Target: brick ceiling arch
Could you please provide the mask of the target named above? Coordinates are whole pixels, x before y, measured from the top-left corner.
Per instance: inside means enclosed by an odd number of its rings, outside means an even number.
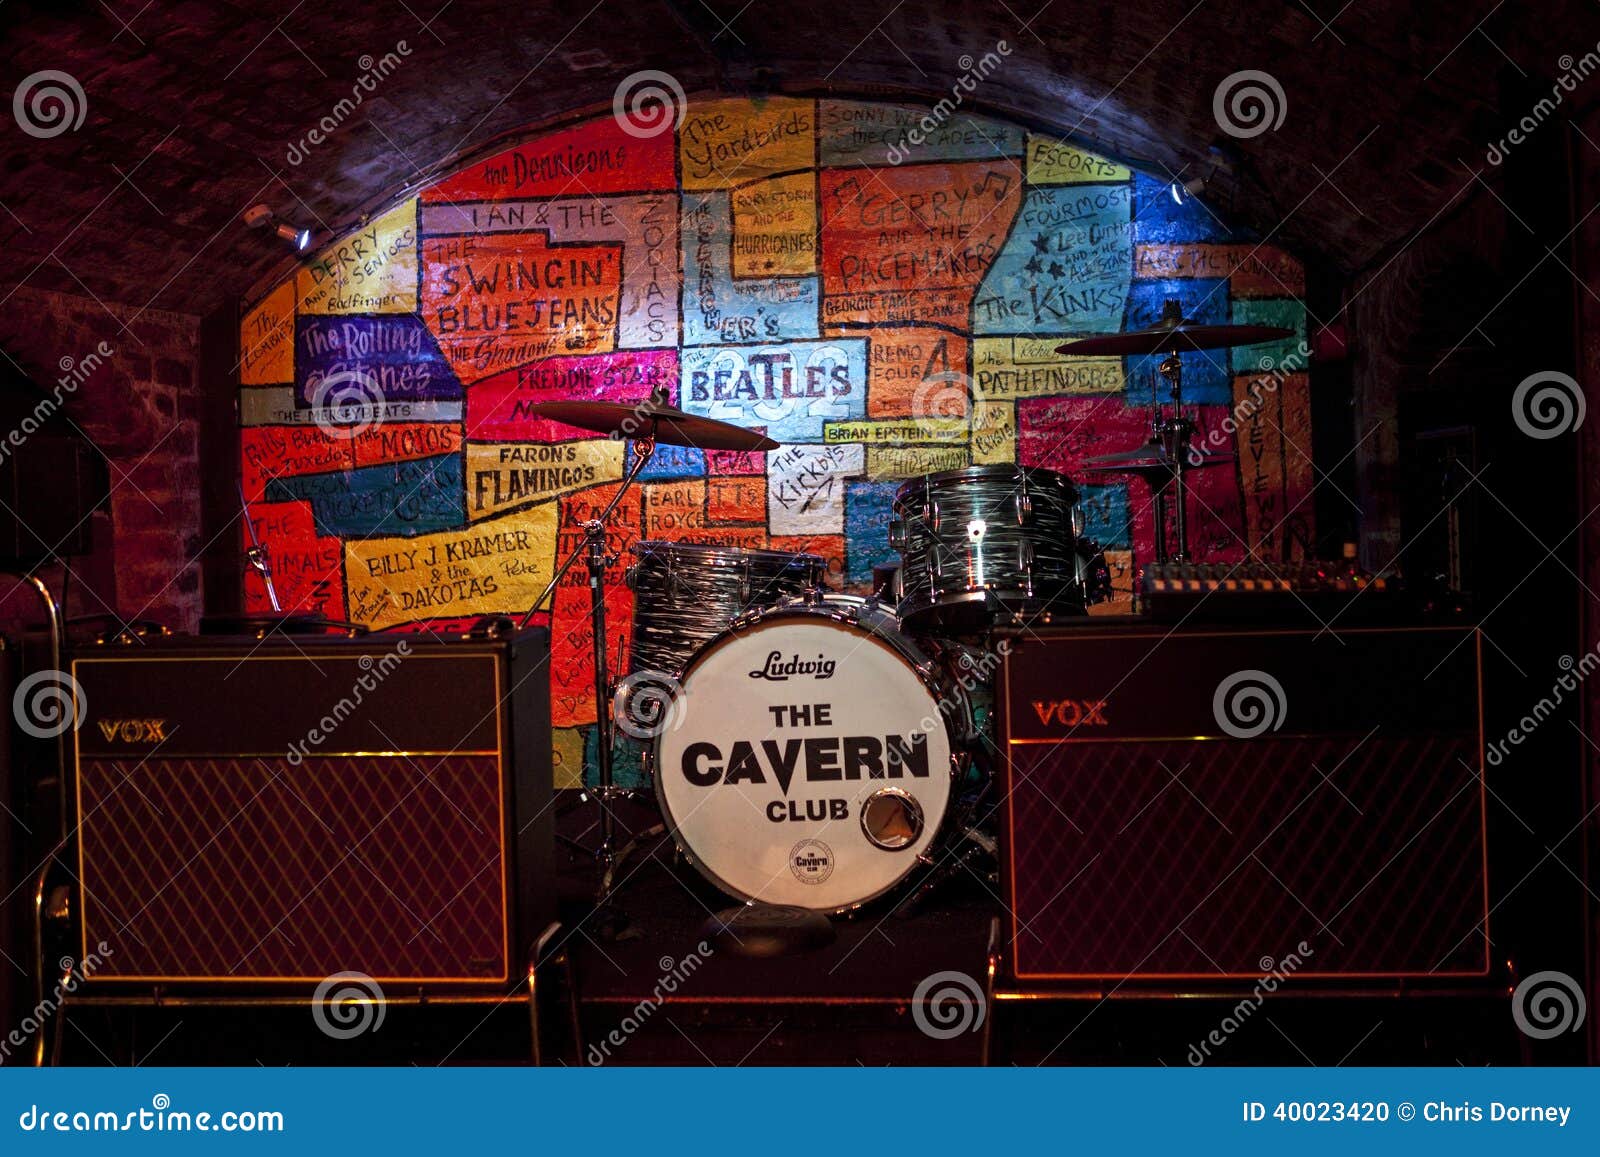
[[[981,110],[1057,131],[1159,173],[1212,174],[1208,199],[1233,218],[1344,271],[1366,267],[1470,193],[1489,147],[1544,94],[1563,57],[1595,49],[1600,12],[1590,0],[1546,0],[1536,21],[1518,4],[1440,2],[1139,0],[1114,6],[1066,0],[1045,3],[778,3],[761,0],[608,0],[510,5],[492,0],[382,0],[349,6],[76,0],[48,4],[14,1],[0,10],[0,56],[8,94],[41,69],[68,73],[84,90],[83,124],[46,140],[25,133],[11,115],[0,126],[0,240],[8,254],[3,281],[88,293],[134,306],[207,312],[283,266],[286,253],[238,223],[243,208],[262,200],[303,222],[338,230],[441,164],[531,122],[610,101],[620,78],[645,68],[671,73],[685,88],[943,97],[963,74],[963,62],[1005,41],[1012,52],[969,98]],[[1248,139],[1224,134],[1212,112],[1217,85],[1239,70],[1268,72],[1285,93],[1282,123]],[[403,58],[351,114],[335,113],[367,69],[404,42]],[[327,140],[294,164],[292,147],[329,115],[339,119]]]

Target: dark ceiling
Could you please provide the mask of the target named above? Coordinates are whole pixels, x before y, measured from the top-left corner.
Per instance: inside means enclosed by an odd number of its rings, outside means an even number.
[[[712,88],[943,96],[963,73],[963,61],[1006,41],[1013,52],[975,94],[978,107],[1072,136],[1158,172],[1203,173],[1220,141],[1233,171],[1215,174],[1207,199],[1241,222],[1346,271],[1368,266],[1470,191],[1489,144],[1552,88],[1564,58],[1595,50],[1600,24],[1596,0],[1303,0],[1146,0],[1092,5],[1079,0],[858,0],[852,3],[746,0],[370,0],[252,4],[119,0],[34,4],[14,0],[0,8],[5,92],[40,70],[65,71],[83,87],[88,113],[79,128],[45,140],[24,133],[13,115],[1,117],[0,236],[6,251],[2,281],[88,293],[127,305],[203,313],[221,306],[285,263],[286,251],[239,224],[240,211],[260,200],[307,222],[338,230],[454,155],[485,147],[501,133],[578,108],[609,105],[620,79],[641,68],[668,71],[689,91]],[[1285,93],[1282,124],[1246,140],[1224,135],[1213,114],[1213,95],[1225,77],[1242,69],[1269,72]],[[291,165],[287,150],[350,92],[369,58],[392,52],[404,40],[410,54],[347,121],[303,162]],[[1588,104],[1597,95],[1580,88],[1567,101]]]

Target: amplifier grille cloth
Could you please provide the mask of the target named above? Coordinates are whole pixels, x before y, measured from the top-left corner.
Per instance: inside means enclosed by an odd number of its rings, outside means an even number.
[[[339,971],[362,971],[378,979],[486,979],[504,976],[506,957],[499,770],[495,756],[312,756],[296,767],[279,758],[83,759],[80,765],[84,905],[88,945],[106,941],[111,950],[97,976],[107,979],[320,979]]]
[[[1304,939],[1314,952],[1300,969],[1301,974],[1477,974],[1485,971],[1482,816],[1476,744],[1473,737],[1324,737],[1012,745],[1013,956],[1019,976],[1096,977],[1261,975],[1264,957],[1277,961]]]

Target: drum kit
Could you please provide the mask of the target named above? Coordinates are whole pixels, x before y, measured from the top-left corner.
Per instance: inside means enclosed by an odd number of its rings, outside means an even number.
[[[589,568],[598,727],[599,845],[592,853],[604,868],[603,901],[626,847],[618,847],[615,804],[642,793],[615,785],[613,728],[643,743],[647,788],[682,856],[716,887],[740,901],[840,916],[937,872],[938,865],[994,843],[969,823],[991,777],[981,704],[998,665],[998,629],[1076,618],[1112,595],[1100,544],[1085,536],[1077,486],[1057,471],[1006,464],[972,466],[911,479],[898,488],[884,535],[901,562],[867,598],[829,591],[826,560],[812,554],[675,541],[637,541],[625,577],[636,599],[626,676],[611,686],[605,625],[604,579],[619,557],[606,551],[607,522],[658,444],[759,452],[779,445],[762,434],[676,409],[659,393],[640,403],[569,401],[537,404],[532,413],[634,443],[634,462],[606,509],[582,526],[584,537],[522,621],[527,622],[581,557]],[[1154,406],[1150,442],[1134,452],[1088,460],[1086,470],[1142,477],[1158,505],[1158,562],[1186,558],[1185,475],[1233,459],[1189,453],[1195,425],[1183,412],[1180,353],[1283,338],[1289,331],[1256,326],[1201,326],[1186,320],[1171,301],[1160,323],[1146,330],[1068,342],[1060,352],[1115,355],[1160,353],[1171,406]],[[1176,543],[1167,544],[1164,513],[1170,500],[1176,512]]]

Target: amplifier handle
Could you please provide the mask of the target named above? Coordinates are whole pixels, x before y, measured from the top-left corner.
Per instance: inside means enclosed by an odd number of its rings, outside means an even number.
[[[61,673],[62,656],[65,648],[65,631],[61,608],[44,582],[33,569],[25,571],[0,566],[0,574],[14,579],[34,589],[45,607],[50,627],[50,669]],[[70,829],[67,807],[68,799],[66,769],[66,730],[56,737],[58,807],[62,838],[64,841]],[[78,709],[75,701],[74,712]]]

